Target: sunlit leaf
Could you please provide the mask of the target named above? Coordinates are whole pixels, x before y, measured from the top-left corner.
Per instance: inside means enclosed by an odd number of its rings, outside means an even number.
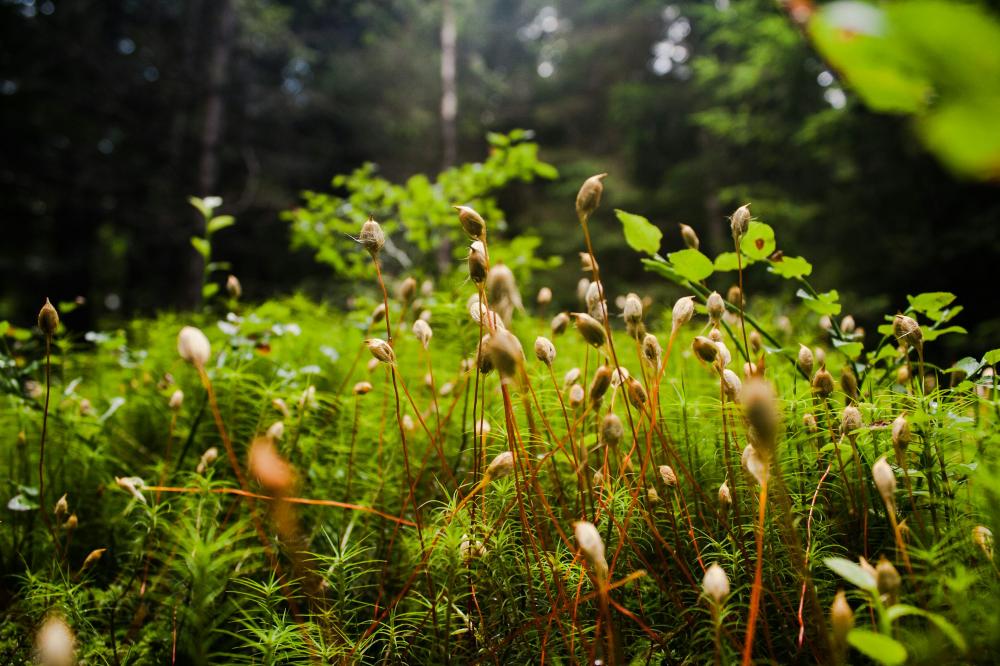
[[[208,234],[213,234],[223,229],[235,224],[235,218],[230,215],[222,215],[212,218],[207,224],[207,230]]]
[[[895,666],[905,663],[907,656],[906,648],[893,638],[865,629],[851,629],[848,635],[848,643],[869,658],[886,666]]]
[[[770,226],[762,222],[756,221],[752,221],[749,225],[747,232],[742,238],[740,244],[741,252],[746,256],[758,260],[764,260],[774,252],[776,245],[774,231]]]
[[[640,252],[652,255],[656,254],[659,250],[662,237],[662,232],[644,217],[616,209],[616,214],[624,229],[625,238],[630,247]]]
[[[812,271],[812,266],[808,261],[801,257],[793,257],[783,256],[770,262],[769,270],[773,273],[777,274],[788,279],[794,279],[810,275]]]
[[[841,313],[841,306],[839,302],[839,293],[835,290],[819,294],[815,297],[803,289],[799,289],[795,294],[803,300],[804,305],[813,311],[819,314],[833,316]]]
[[[828,557],[823,560],[824,564],[829,568],[852,584],[864,590],[871,592],[875,592],[877,588],[875,579],[870,573],[866,571],[858,564],[845,558],[837,557]]]
[[[714,272],[713,262],[705,255],[698,250],[689,248],[668,254],[668,257],[676,272],[685,278],[694,282],[698,282],[707,278]]]
[[[198,237],[192,237],[190,241],[195,250],[199,252],[203,258],[207,259],[210,254],[210,244],[205,239]]]
[[[651,259],[642,259],[642,263],[646,270],[657,273],[662,276],[678,284],[682,284],[686,281],[675,269],[665,262]]]

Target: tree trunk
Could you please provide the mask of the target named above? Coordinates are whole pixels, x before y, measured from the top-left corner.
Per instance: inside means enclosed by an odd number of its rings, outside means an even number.
[[[456,20],[452,0],[442,0],[442,19],[440,36],[441,42],[441,74],[442,92],[440,112],[441,120],[443,158],[442,168],[447,169],[455,164],[457,152],[457,130],[456,126],[457,112],[456,75],[456,41],[457,35]]]

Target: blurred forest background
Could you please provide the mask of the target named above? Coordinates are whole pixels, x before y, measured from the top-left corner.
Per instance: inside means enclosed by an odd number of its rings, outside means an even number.
[[[783,247],[812,261],[817,288],[840,290],[845,309],[873,331],[881,315],[905,304],[905,294],[934,290],[954,291],[967,309],[956,321],[972,333],[948,341],[980,352],[1000,340],[994,273],[1000,250],[1000,192],[995,181],[959,179],[924,149],[907,118],[872,113],[819,57],[781,4],[772,1],[522,0],[0,0],[0,281],[0,318],[28,325],[44,296],[66,300],[82,295],[88,303],[68,317],[70,327],[108,325],[133,314],[196,305],[200,281],[189,240],[202,220],[186,201],[189,195],[220,195],[239,226],[218,236],[213,254],[230,261],[251,300],[301,288],[319,297],[341,299],[350,289],[304,251],[288,251],[289,225],[280,214],[300,204],[302,190],[330,191],[330,178],[372,160],[391,181],[487,156],[486,132],[530,128],[545,160],[560,169],[558,180],[509,186],[499,198],[511,233],[531,228],[545,240],[540,252],[573,261],[580,244],[571,200],[586,175],[610,172],[596,251],[616,272],[615,292],[667,290],[665,283],[644,273],[610,212],[615,206],[646,215],[665,232],[664,248],[681,248],[677,222],[696,227],[709,253],[729,249],[725,216],[745,201],[781,235]],[[576,271],[566,269],[538,277],[565,303],[572,302]]]

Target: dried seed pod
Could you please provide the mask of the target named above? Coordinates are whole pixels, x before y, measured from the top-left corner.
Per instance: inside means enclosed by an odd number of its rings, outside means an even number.
[[[675,303],[672,310],[672,334],[675,334],[681,327],[692,319],[695,311],[694,300],[693,296],[679,298]]]
[[[40,310],[38,316],[38,327],[46,337],[52,337],[55,333],[59,324],[59,316],[57,311],[47,297],[46,302]]]
[[[647,333],[642,340],[641,350],[644,358],[653,369],[659,371],[662,361],[662,349],[655,335]]]
[[[885,456],[881,456],[874,464],[872,468],[872,472],[875,484],[883,500],[890,509],[895,506],[894,500],[894,496],[896,489],[896,477]]]
[[[202,331],[194,327],[188,326],[184,326],[178,334],[177,344],[178,352],[182,359],[198,367],[203,367],[209,360],[211,353],[210,343]]]
[[[57,520],[63,520],[64,516],[69,512],[68,502],[66,494],[63,494],[55,504],[53,512]]]
[[[486,233],[486,225],[485,221],[479,213],[472,208],[467,206],[452,206],[458,212],[460,224],[468,235],[473,239],[484,240]]]
[[[863,420],[860,411],[855,405],[850,404],[845,407],[842,413],[841,424],[841,436],[856,437],[851,434],[860,429],[863,425]]]
[[[504,330],[497,330],[490,338],[487,343],[486,352],[490,357],[492,364],[498,371],[502,379],[506,383],[516,378],[518,372],[524,361],[523,349],[518,339],[511,332]]]
[[[702,588],[705,594],[716,604],[720,604],[730,594],[730,586],[728,578],[724,570],[716,563],[712,563],[706,570],[703,580]]]
[[[510,475],[514,469],[514,454],[510,451],[503,451],[494,458],[487,467],[484,473],[484,480],[490,482]]]
[[[806,413],[803,417],[803,424],[807,430],[811,434],[815,434],[818,430],[818,425],[816,419],[814,415],[810,413]]]
[[[608,575],[608,567],[605,557],[605,546],[596,527],[591,522],[579,521],[574,524],[574,533],[582,555],[591,568],[595,581],[602,586],[607,583]]]
[[[377,258],[385,243],[385,235],[380,225],[371,216],[363,225],[359,235],[358,240],[365,249],[373,258]]]
[[[584,400],[585,394],[583,387],[579,384],[574,384],[569,388],[568,397],[569,404],[572,409],[575,409],[581,406]]]
[[[754,446],[766,458],[770,457],[776,446],[779,418],[774,390],[771,384],[764,380],[755,378],[745,384],[741,392],[741,400],[743,404],[746,417],[755,437]]]
[[[196,473],[200,474],[204,474],[207,470],[218,458],[219,452],[216,447],[211,447],[204,451],[200,458],[198,465],[196,467]]]
[[[706,307],[710,321],[713,327],[717,327],[719,324],[725,311],[725,304],[723,299],[717,291],[713,291],[708,297],[706,301]]]
[[[745,204],[737,209],[730,218],[731,230],[734,239],[738,241],[747,231],[751,220],[751,216],[749,208],[750,204]]]
[[[543,306],[547,305],[551,302],[552,298],[552,290],[547,287],[542,287],[538,292],[536,300],[539,306]]]
[[[258,480],[262,487],[278,496],[288,495],[292,490],[295,484],[296,476],[294,470],[287,460],[279,452],[272,437],[256,437],[250,445],[249,454],[249,471]]]
[[[41,666],[73,666],[77,663],[76,656],[76,641],[75,636],[63,617],[53,612],[45,620],[39,629],[36,636],[36,647],[37,663]]]
[[[235,275],[230,274],[227,278],[226,285],[226,290],[231,299],[237,300],[242,296],[242,290],[241,283]]]
[[[696,336],[693,341],[692,348],[696,356],[702,361],[709,364],[714,363],[718,355],[719,351],[718,347],[711,339],[704,336]]]
[[[629,377],[627,381],[627,396],[631,404],[641,410],[645,408],[648,401],[648,396],[642,384],[633,377]]]
[[[856,376],[849,366],[845,365],[842,369],[840,383],[842,389],[847,397],[848,402],[854,403],[858,403],[859,393],[858,381]]]
[[[994,539],[992,531],[984,525],[978,525],[972,529],[972,535],[973,543],[982,550],[988,559],[992,560],[994,551]]]
[[[589,388],[590,401],[592,405],[598,405],[601,401],[611,385],[612,370],[606,365],[601,365],[596,370]]]
[[[563,334],[570,323],[570,316],[565,312],[560,312],[553,318],[550,325],[553,336],[557,336]]]
[[[843,590],[839,590],[836,594],[830,610],[830,617],[834,640],[841,649],[846,649],[847,643],[847,636],[854,625],[854,614],[847,600]]]
[[[903,453],[907,450],[912,438],[911,428],[905,414],[900,414],[893,422],[891,428],[891,436],[894,447],[898,452]]]
[[[901,583],[901,577],[896,569],[889,560],[882,556],[878,564],[875,568],[875,576],[877,588],[880,594],[882,594],[887,606],[891,606],[895,604],[898,599],[898,593]]]
[[[668,465],[660,465],[658,469],[661,479],[667,487],[675,487],[677,484],[677,478],[673,469]]]
[[[834,384],[833,377],[824,367],[820,367],[812,379],[812,389],[819,397],[824,398],[828,397],[833,392]]]
[[[579,191],[576,200],[576,210],[578,217],[581,221],[586,221],[597,208],[600,203],[603,191],[603,180],[608,174],[602,173],[589,178],[584,182]]]
[[[418,319],[413,323],[412,330],[415,337],[425,350],[426,350],[433,335],[434,334],[431,327],[424,319]]]
[[[734,371],[727,368],[722,371],[722,382],[726,397],[731,401],[738,402],[742,386],[740,379]]]
[[[814,359],[812,351],[806,346],[800,343],[800,347],[798,352],[797,361],[799,367],[807,376],[811,376],[814,363]]]
[[[609,412],[603,419],[601,425],[601,442],[607,446],[612,447],[616,447],[621,441],[624,435],[624,429],[621,419],[613,412]]]
[[[607,341],[606,333],[604,327],[595,319],[589,315],[584,313],[569,313],[573,319],[576,327],[585,341],[596,348],[602,347]]]
[[[285,430],[285,426],[283,421],[276,421],[270,426],[266,432],[266,436],[274,440],[279,440],[283,437]]]
[[[396,360],[394,350],[386,341],[379,338],[371,338],[364,341],[373,357],[382,363],[390,364],[394,364]]]
[[[902,314],[898,314],[894,317],[893,326],[893,333],[898,342],[904,345],[907,345],[919,350],[922,346],[923,337],[921,328],[915,319]]]
[[[536,340],[534,346],[534,351],[537,359],[546,365],[551,366],[556,356],[556,349],[551,341],[545,337],[539,336]]]
[[[697,250],[699,249],[700,243],[699,239],[694,229],[688,225],[681,223],[679,225],[681,236],[687,248]]]
[[[485,252],[485,247],[480,241],[476,241],[471,244],[468,259],[469,278],[476,284],[482,284],[486,281],[488,270],[488,264]]]

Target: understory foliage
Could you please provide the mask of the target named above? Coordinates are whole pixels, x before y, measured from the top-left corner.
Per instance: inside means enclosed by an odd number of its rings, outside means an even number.
[[[452,226],[442,237],[473,236],[468,266],[434,284],[422,274],[388,277],[371,270],[393,238],[344,203],[313,199],[313,212],[297,212],[295,225],[356,236],[361,244],[347,249],[338,237],[325,260],[372,279],[358,285],[353,309],[342,313],[300,297],[244,306],[234,288],[218,312],[161,315],[120,330],[79,334],[41,320],[42,333],[3,327],[0,441],[7,495],[0,535],[2,615],[0,661],[97,664],[526,663],[989,663],[1000,648],[999,587],[992,540],[998,521],[996,351],[941,369],[925,353],[958,312],[951,294],[920,294],[889,315],[875,347],[841,311],[838,294],[812,289],[807,260],[778,253],[774,230],[742,208],[732,215],[733,251],[712,259],[699,252],[695,230],[685,230],[686,250],[660,255],[661,233],[638,215],[618,211],[628,243],[647,254],[647,267],[688,291],[675,305],[615,292],[615,277],[590,250],[590,233],[620,233],[612,215],[599,207],[602,177],[588,179],[576,204],[584,272],[574,316],[555,311],[551,293],[522,299],[513,274],[490,253],[493,227],[471,209],[445,210]],[[754,298],[753,277],[762,267],[797,283],[799,306]],[[406,201],[385,202],[405,218]]]

